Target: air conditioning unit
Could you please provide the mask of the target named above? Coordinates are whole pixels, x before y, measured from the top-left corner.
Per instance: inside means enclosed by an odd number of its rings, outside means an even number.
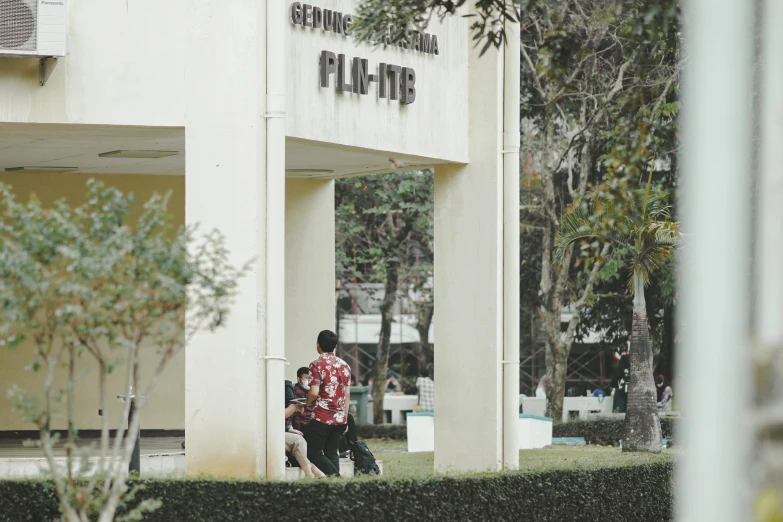
[[[66,56],[67,34],[67,9],[66,0],[0,0],[0,56],[53,58]]]

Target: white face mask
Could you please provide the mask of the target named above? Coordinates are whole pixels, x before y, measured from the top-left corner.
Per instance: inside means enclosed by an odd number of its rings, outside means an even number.
[[[304,389],[309,391],[310,387],[309,382],[300,381],[300,386]]]

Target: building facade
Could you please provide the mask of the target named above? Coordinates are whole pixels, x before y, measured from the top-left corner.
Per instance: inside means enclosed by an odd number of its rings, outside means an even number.
[[[517,467],[516,427],[518,411],[518,254],[519,49],[516,27],[509,25],[509,46],[482,55],[473,47],[467,20],[456,15],[434,23],[409,46],[376,46],[356,42],[349,33],[358,0],[322,0],[317,4],[271,0],[70,0],[56,3],[67,19],[67,53],[56,60],[0,56],[0,181],[10,183],[23,196],[32,192],[45,202],[62,197],[78,200],[88,178],[97,178],[144,198],[156,191],[174,190],[173,209],[179,221],[222,230],[236,264],[255,258],[256,270],[244,281],[226,329],[196,337],[170,366],[143,416],[144,429],[186,429],[188,473],[235,477],[280,476],[283,472],[283,380],[314,358],[318,331],[335,328],[334,255],[334,178],[425,167],[435,168],[435,299],[437,314],[438,362],[435,466],[439,470],[485,470]],[[0,385],[36,388],[36,376],[22,372],[27,362],[23,349],[0,353]],[[78,386],[80,429],[98,428],[97,399],[89,374]],[[31,429],[18,419],[0,393],[0,431]],[[29,5],[54,3],[48,0],[18,0]],[[111,384],[121,393],[122,382]]]

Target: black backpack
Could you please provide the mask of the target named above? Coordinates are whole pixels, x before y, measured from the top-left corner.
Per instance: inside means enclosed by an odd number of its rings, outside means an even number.
[[[368,447],[365,441],[350,441],[352,449],[351,452],[351,458],[354,462],[354,470],[355,474],[365,473],[366,474],[380,475],[380,470],[373,454]]]

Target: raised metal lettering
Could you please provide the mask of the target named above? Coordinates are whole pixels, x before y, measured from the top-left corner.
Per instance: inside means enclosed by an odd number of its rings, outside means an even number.
[[[367,59],[354,58],[353,69],[354,92],[358,93],[362,95],[367,95],[369,92],[369,67]]]
[[[353,17],[350,15],[345,15],[343,18],[343,32],[346,36],[350,35],[350,26],[353,21]]]
[[[390,82],[390,87],[389,100],[399,100],[399,91],[401,79],[402,66],[390,65],[387,66],[388,73],[390,77],[389,84]]]
[[[291,5],[290,18],[291,22],[295,25],[302,25],[302,4],[299,2],[293,2]]]
[[[421,51],[425,53],[431,54],[432,36],[426,32],[421,35],[422,42],[421,43]]]
[[[379,84],[378,88],[379,98],[384,99],[387,97],[387,66],[384,62],[379,64],[377,80]]]
[[[416,98],[416,87],[415,89],[416,76],[415,69],[406,67],[402,69],[402,92],[401,101],[406,104],[412,104]]]
[[[339,90],[347,92],[352,92],[352,85],[346,82],[347,75],[346,74],[346,68],[348,65],[346,58],[344,54],[338,54],[337,80],[338,84],[337,87]]]
[[[338,34],[343,34],[343,17],[342,13],[334,12],[333,25],[333,31]]]
[[[321,52],[320,67],[320,84],[322,88],[329,87],[329,77],[336,72],[336,57],[334,53],[325,50]]]
[[[333,29],[334,14],[332,10],[325,9],[323,16],[323,26],[324,30],[329,31]]]
[[[312,18],[313,17],[312,27],[317,28],[321,28],[323,20],[323,13],[321,8],[313,6]]]

